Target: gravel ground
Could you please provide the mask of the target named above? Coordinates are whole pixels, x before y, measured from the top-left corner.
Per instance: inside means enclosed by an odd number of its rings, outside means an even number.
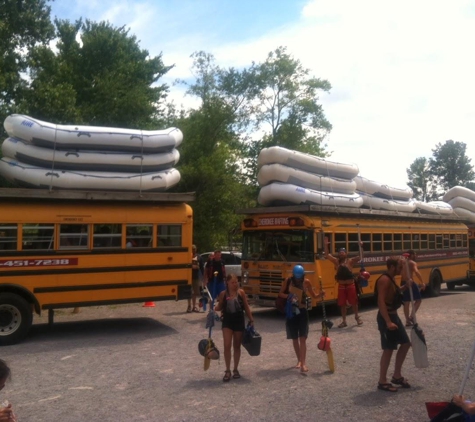
[[[459,287],[455,292],[445,292],[438,298],[424,299],[418,318],[428,340],[430,366],[426,369],[415,369],[411,351],[403,369],[413,388],[392,394],[376,390],[381,349],[376,323],[376,307],[366,303],[362,309],[363,326],[357,328],[353,315],[349,315],[349,327],[344,329],[335,328],[339,320],[336,307],[328,310],[336,325],[330,332],[336,367],[335,373],[329,373],[326,355],[317,349],[321,326],[321,311],[312,312],[308,349],[309,375],[303,376],[293,368],[295,359],[291,343],[285,339],[284,319],[273,310],[254,307],[255,326],[263,338],[261,356],[251,357],[243,349],[240,369],[242,378],[223,384],[224,360],[213,361],[208,371],[203,371],[203,359],[196,350],[199,340],[207,337],[204,313],[185,314],[186,302],[163,302],[152,308],[133,305],[85,308],[78,314],[72,314],[70,310],[57,311],[53,328],[46,327],[47,315],[37,318],[28,339],[21,344],[1,348],[1,357],[9,362],[13,372],[13,379],[2,392],[2,397],[11,401],[21,422],[170,421],[364,421],[428,421],[425,401],[447,401],[459,389],[475,335],[475,291]],[[222,352],[222,335],[217,326],[212,334]],[[469,397],[475,387],[473,379],[467,382],[466,392]]]

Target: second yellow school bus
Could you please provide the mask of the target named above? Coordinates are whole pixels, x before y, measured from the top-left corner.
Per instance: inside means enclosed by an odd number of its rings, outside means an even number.
[[[21,189],[0,189],[0,345],[14,344],[26,336],[32,323],[33,312],[49,311],[49,323],[53,323],[53,309],[153,301],[187,299],[191,294],[191,254],[193,221],[192,208],[184,202],[195,199],[193,194],[149,193],[145,194],[131,193],[56,191]]]
[[[469,263],[468,252],[467,226],[457,218],[453,217],[361,209],[347,209],[310,205],[300,205],[239,210],[245,215],[241,226],[243,234],[242,267],[243,289],[256,304],[273,306],[283,281],[290,276],[294,265],[301,264],[313,286],[318,290],[321,276],[327,300],[336,301],[338,289],[335,280],[335,266],[323,257],[324,236],[330,240],[330,253],[336,255],[338,248],[346,248],[350,257],[359,254],[358,240],[359,232],[364,245],[364,268],[371,273],[368,286],[363,288],[363,296],[374,295],[375,280],[386,270],[386,261],[388,257],[400,255],[411,249],[415,251],[419,269],[431,295],[439,296],[442,283],[457,283],[466,280]],[[358,273],[358,266],[353,272]]]

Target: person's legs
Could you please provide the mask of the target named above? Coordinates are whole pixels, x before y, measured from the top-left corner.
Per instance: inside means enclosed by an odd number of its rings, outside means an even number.
[[[403,301],[403,307],[406,324],[407,325],[412,325],[410,318],[410,302],[405,301],[404,303]]]
[[[299,340],[300,355],[300,359],[299,357],[300,363],[300,368],[301,372],[308,372],[308,369],[306,365],[306,354],[307,350],[306,343],[307,337],[299,337],[298,342]]]
[[[297,338],[293,339],[292,340],[292,341],[294,349],[297,359],[297,365],[294,367],[298,368],[301,368],[300,354],[300,350],[299,339]]]
[[[346,320],[347,312],[347,303],[346,286],[342,284],[339,284],[338,289],[338,298],[337,303],[340,308],[342,317],[342,322],[338,325],[340,326],[337,327],[342,328],[347,326]]]
[[[392,355],[393,354],[393,350],[389,349],[384,349],[380,361],[380,369],[379,380],[379,384],[387,384],[387,373]]]
[[[233,332],[231,329],[227,328],[222,328],[223,334],[223,340],[224,354],[226,370],[228,371],[230,370],[231,358],[231,349],[233,336]]]
[[[399,379],[403,378],[401,374],[402,366],[409,350],[411,345],[410,343],[403,343],[405,344],[401,344],[398,350],[396,355],[395,366],[393,377],[395,379]]]
[[[242,341],[243,333],[242,331],[234,331],[233,334],[233,344],[234,368],[233,366],[234,371],[232,372],[236,373],[238,369],[239,361],[240,363],[241,351],[241,345]]]
[[[421,300],[418,300],[414,302],[414,313],[418,313],[417,312],[421,304]]]

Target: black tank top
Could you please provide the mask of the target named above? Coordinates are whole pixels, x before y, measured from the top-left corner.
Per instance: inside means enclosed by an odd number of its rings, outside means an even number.
[[[347,266],[340,264],[338,267],[335,278],[338,282],[339,280],[343,281],[351,279],[354,277],[352,272]]]

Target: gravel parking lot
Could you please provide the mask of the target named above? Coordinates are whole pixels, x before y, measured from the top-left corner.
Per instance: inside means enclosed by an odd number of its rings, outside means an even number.
[[[321,326],[321,310],[311,315],[308,357],[309,374],[305,377],[291,367],[296,363],[291,343],[285,339],[284,319],[273,310],[254,307],[255,326],[263,338],[261,356],[251,358],[244,349],[240,367],[242,378],[223,383],[224,361],[213,361],[208,371],[203,371],[203,358],[199,355],[197,347],[199,340],[207,337],[205,314],[185,313],[186,302],[163,302],[152,308],[133,305],[85,308],[77,315],[66,309],[56,313],[55,324],[51,329],[47,325],[47,315],[37,318],[28,339],[21,344],[1,348],[1,355],[12,367],[13,379],[2,392],[2,398],[8,398],[13,404],[20,421],[40,422],[45,421],[77,422],[110,421],[291,421],[428,421],[425,401],[447,400],[458,391],[475,336],[475,292],[466,287],[450,292],[444,290],[442,296],[424,300],[418,318],[428,340],[430,366],[426,369],[415,369],[411,351],[403,370],[413,387],[394,394],[376,390],[380,353],[379,336],[376,325],[376,307],[365,303],[361,312],[365,325],[357,327],[351,314],[349,327],[344,329],[333,328],[330,332],[336,365],[335,373],[329,373],[326,355],[317,349]],[[222,352],[222,337],[219,326],[213,330],[213,337]],[[467,382],[466,392],[469,396],[475,389],[473,378]],[[331,307],[330,316],[335,322],[339,321],[337,310]]]

